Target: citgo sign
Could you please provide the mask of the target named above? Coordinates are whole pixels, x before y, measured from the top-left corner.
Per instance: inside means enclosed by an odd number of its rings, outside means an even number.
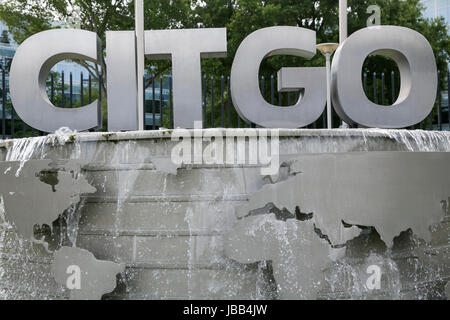
[[[362,29],[353,34],[337,49],[332,66],[332,95],[334,107],[342,119],[349,123],[356,123],[365,127],[394,128],[408,127],[423,120],[431,111],[435,100],[437,88],[437,71],[434,54],[429,43],[421,34],[408,28],[393,26],[375,26]],[[258,71],[263,58],[275,55],[292,55],[310,59],[316,54],[316,35],[314,31],[298,27],[278,26],[258,30],[249,35],[241,44],[236,53],[231,72],[231,95],[235,107],[242,118],[262,127],[275,128],[297,128],[307,126],[319,118],[325,108],[326,96],[326,71],[325,67],[307,68],[282,68],[278,74],[278,90],[292,90],[303,89],[303,95],[293,107],[280,108],[265,101],[258,87]],[[101,64],[100,38],[90,31],[59,29],[39,33],[24,41],[17,51],[11,66],[10,83],[11,98],[18,115],[31,126],[41,131],[52,132],[63,126],[80,131],[96,127],[102,121],[98,101],[77,109],[56,108],[48,99],[46,91],[46,79],[50,70],[55,63],[63,59],[82,59]],[[182,128],[193,128],[194,122],[202,119],[201,84],[201,58],[213,58],[224,57],[227,53],[226,28],[213,29],[155,30],[145,32],[145,55],[152,59],[172,59],[174,98],[174,126]],[[138,130],[137,89],[136,54],[136,37],[134,31],[115,31],[106,33],[108,109],[108,131]],[[377,105],[369,100],[364,93],[361,81],[361,70],[366,57],[373,54],[384,55],[394,60],[399,67],[401,80],[400,94],[396,102],[390,107]]]

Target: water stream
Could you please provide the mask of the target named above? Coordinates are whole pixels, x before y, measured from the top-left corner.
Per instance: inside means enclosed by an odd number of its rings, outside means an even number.
[[[0,298],[45,299],[68,298],[68,290],[55,283],[49,272],[53,251],[64,244],[89,250],[99,259],[126,264],[126,271],[120,274],[119,283],[115,290],[104,298],[252,298],[283,298],[283,292],[294,292],[292,288],[286,291],[281,282],[296,278],[298,259],[295,246],[316,242],[307,236],[304,221],[260,221],[247,236],[253,236],[268,223],[275,232],[273,240],[279,242],[280,257],[286,258],[281,265],[267,258],[246,263],[237,261],[226,255],[223,236],[234,230],[237,222],[235,209],[248,201],[249,195],[259,191],[268,182],[257,174],[257,169],[244,166],[227,167],[183,167],[174,175],[157,171],[150,161],[153,156],[170,156],[171,143],[164,134],[147,138],[130,134],[77,133],[63,128],[48,136],[4,141],[0,141],[0,160],[5,165],[16,162],[20,164],[14,173],[19,180],[28,162],[47,159],[53,161],[82,160],[85,164],[81,173],[97,191],[81,196],[81,201],[64,212],[58,221],[50,225],[54,231],[37,230],[43,234],[53,235],[47,252],[42,244],[35,243],[17,234],[13,226],[5,217],[3,200],[0,196]],[[441,251],[448,247],[448,224],[440,224],[436,230],[447,236],[447,243],[435,239],[430,243],[425,243],[411,235],[394,239],[395,246],[377,250],[385,245],[373,228],[347,243],[347,253],[328,261],[314,296],[318,298],[348,298],[352,299],[379,298],[397,299],[406,298],[445,298],[436,286],[425,290],[425,285],[448,281],[449,274],[449,260],[432,260],[424,251],[432,251],[439,256]],[[450,133],[415,130],[337,129],[332,131],[322,130],[305,130],[287,131],[281,135],[280,154],[288,158],[301,154],[389,151],[450,153]],[[383,289],[372,295],[360,280],[367,275],[365,269],[372,264],[379,264],[385,271],[382,281]],[[415,279],[405,273],[416,273]]]

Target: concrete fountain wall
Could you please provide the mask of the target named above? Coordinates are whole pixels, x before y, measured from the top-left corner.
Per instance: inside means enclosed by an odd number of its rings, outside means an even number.
[[[51,273],[52,251],[71,240],[77,247],[90,251],[96,258],[125,264],[125,271],[119,274],[116,290],[102,297],[114,299],[261,299],[284,298],[383,298],[446,299],[445,286],[450,276],[449,251],[449,239],[450,221],[444,205],[441,220],[433,224],[431,238],[426,242],[405,229],[387,246],[370,224],[356,232],[339,250],[338,258],[327,260],[320,271],[321,277],[308,294],[286,289],[286,283],[281,286],[279,273],[283,266],[274,266],[275,261],[242,261],[227,252],[231,249],[224,239],[229,239],[239,221],[238,209],[250,203],[251,195],[259,191],[270,182],[260,174],[260,167],[253,165],[203,165],[181,166],[175,175],[165,172],[156,166],[157,159],[169,159],[172,147],[178,142],[171,141],[171,131],[119,133],[84,133],[0,142],[0,161],[6,162],[44,159],[59,160],[84,160],[83,174],[96,191],[82,196],[81,202],[66,212],[63,217],[53,223],[53,234],[43,228],[34,231],[48,237],[49,249],[25,239],[5,220],[0,227],[0,298],[40,299],[69,298],[70,291],[55,281]],[[385,152],[424,152],[445,155],[450,151],[450,133],[438,132],[371,130],[352,129],[348,130],[280,130],[280,150],[281,160],[304,155]],[[358,281],[365,277],[360,272],[368,265],[375,263],[386,267],[381,290],[369,291]],[[313,260],[302,263],[315,269]],[[450,180],[449,170],[441,173]],[[443,190],[450,198],[450,190]],[[2,213],[0,219],[7,220]],[[67,234],[63,238],[58,233]]]

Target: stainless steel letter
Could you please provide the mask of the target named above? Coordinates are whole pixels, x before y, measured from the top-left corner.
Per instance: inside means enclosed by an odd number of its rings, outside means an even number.
[[[106,33],[107,59],[107,68],[108,73],[107,82],[108,96],[107,100],[108,104],[108,131],[134,130],[138,130],[137,90],[136,61],[136,43],[134,31],[111,31]]]
[[[437,69],[433,52],[429,43],[420,33],[407,28],[395,26],[377,26],[360,30],[351,35],[338,49],[335,55],[332,66],[332,93],[334,106],[338,115],[348,123],[357,123],[366,127],[393,128],[404,128],[415,124],[423,120],[431,111],[435,101],[437,89]],[[370,101],[364,92],[361,79],[361,72],[365,58],[370,55],[382,55],[393,59],[399,67],[401,80],[400,94],[393,106],[381,106]]]
[[[304,89],[304,94],[294,106],[285,108],[278,107],[266,102],[261,93],[258,79],[259,67],[264,58],[276,55],[292,55],[311,59],[316,53],[316,32],[307,29],[296,27],[283,26],[266,28],[258,30],[249,35],[241,44],[237,51],[231,72],[231,92],[234,105],[241,118],[263,127],[282,128],[297,128],[306,126],[319,118],[325,108],[326,94],[326,68],[282,68],[278,75],[278,89],[286,91],[296,89]]]
[[[17,50],[12,63],[10,77],[10,88],[11,100],[19,117],[29,125],[41,131],[52,132],[62,127],[68,127],[74,130],[82,131],[96,127],[100,124],[101,118],[98,111],[101,107],[98,100],[84,107],[74,109],[58,108],[51,103],[46,93],[46,80],[50,70],[58,62],[65,59],[80,59],[100,63],[101,59],[100,39],[95,33],[81,30],[56,29],[41,32],[32,36],[23,42]]]
[[[296,128],[299,127],[304,127],[314,122],[320,117],[324,110],[326,105],[326,97],[327,93],[326,84],[326,69],[322,67],[315,67],[311,68],[282,68],[278,73],[278,91],[285,92],[301,89],[300,97],[295,106],[288,108],[278,108],[276,112],[285,113],[292,125],[285,123],[284,127]]]
[[[165,30],[145,31],[145,54],[152,59],[172,59],[172,65],[174,113],[174,127],[189,128],[194,128],[194,121],[202,121],[201,76],[201,69],[200,58],[206,58],[225,57],[227,51],[226,28],[218,29],[197,29]]]

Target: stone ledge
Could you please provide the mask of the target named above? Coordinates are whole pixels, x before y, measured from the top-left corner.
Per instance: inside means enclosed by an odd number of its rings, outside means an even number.
[[[434,136],[434,138],[445,138],[450,140],[450,132],[442,131],[409,130],[379,129],[288,129],[277,129],[279,132],[279,138],[300,137],[320,137],[324,138],[333,137],[359,137],[382,138],[395,139],[395,136],[408,135],[413,139],[419,135],[426,136]],[[69,136],[67,143],[80,142],[102,142],[132,140],[171,139],[174,130],[155,130],[139,131],[117,132],[87,132],[75,133]],[[272,130],[274,129],[248,128],[229,129],[223,128],[212,128],[208,129],[200,129],[204,132],[218,131],[222,133],[228,133],[237,136],[244,136],[250,130],[260,132],[266,130]],[[0,148],[5,148],[17,141],[22,139],[11,139],[7,140],[0,140]],[[194,129],[185,129],[193,137]]]

